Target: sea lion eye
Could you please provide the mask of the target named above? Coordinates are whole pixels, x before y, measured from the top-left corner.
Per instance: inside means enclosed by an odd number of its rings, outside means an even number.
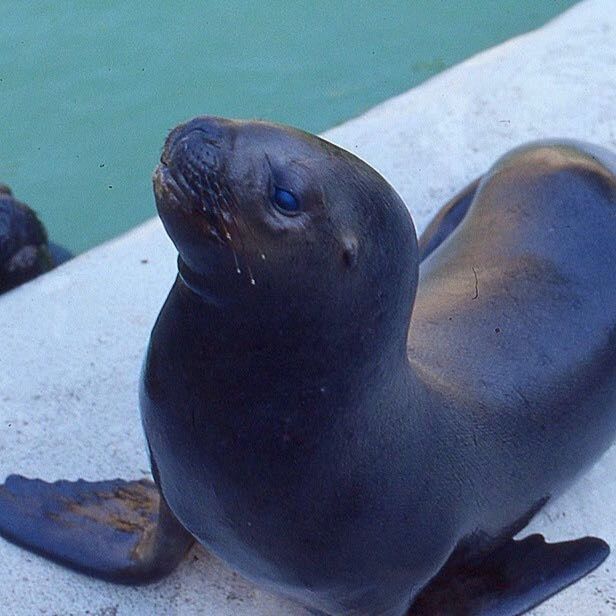
[[[298,212],[300,208],[298,201],[293,194],[283,189],[276,187],[272,199],[277,208],[281,210],[285,214],[293,214]]]

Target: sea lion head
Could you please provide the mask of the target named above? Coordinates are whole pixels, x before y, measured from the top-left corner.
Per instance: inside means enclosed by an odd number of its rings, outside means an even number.
[[[379,322],[398,321],[406,332],[417,279],[417,247],[415,231],[409,213],[397,193],[376,171],[352,154],[320,138],[289,127],[254,121],[237,121],[200,116],[174,129],[166,140],[160,162],[154,173],[154,188],[158,211],[167,231],[179,251],[180,277],[197,293],[210,300],[258,306],[262,322],[270,316],[279,324],[317,328],[324,320],[346,323],[359,319],[369,329],[376,330]]]

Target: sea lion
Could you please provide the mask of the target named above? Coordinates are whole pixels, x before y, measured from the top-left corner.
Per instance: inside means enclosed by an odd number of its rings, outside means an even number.
[[[616,432],[616,163],[610,152],[576,142],[542,142],[514,150],[450,203],[418,244],[411,217],[399,196],[377,172],[348,152],[309,134],[266,123],[197,118],[171,131],[154,175],[156,202],[163,224],[178,249],[178,276],[152,332],[141,381],[141,411],[155,482],[43,482],[12,475],[0,489],[0,531],[6,538],[64,564],[95,576],[126,583],[150,582],[173,569],[195,538],[246,576],[318,612],[331,615],[520,614],[598,566],[609,552],[606,544],[596,537],[549,545],[538,534],[517,542],[513,538],[544,504],[563,490],[608,448]]]
[[[68,251],[61,247],[48,241],[47,232],[34,211],[25,204],[15,199],[10,188],[4,184],[0,184],[0,293],[3,293],[46,272],[72,257]]]

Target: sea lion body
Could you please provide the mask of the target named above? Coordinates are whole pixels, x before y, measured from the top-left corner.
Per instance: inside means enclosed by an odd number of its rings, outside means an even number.
[[[153,180],[159,214],[179,253],[177,278],[153,330],[143,370],[139,400],[157,488],[138,482],[62,482],[50,485],[13,476],[0,491],[0,532],[12,540],[81,571],[120,582],[151,581],[174,568],[194,537],[246,576],[318,612],[334,615],[471,614],[518,615],[595,568],[607,556],[607,544],[591,537],[550,545],[540,537],[512,540],[536,512],[594,462],[613,441],[616,429],[616,164],[611,153],[576,142],[543,142],[515,150],[446,206],[418,243],[409,213],[400,198],[381,176],[354,156],[303,132],[264,123],[198,118],[175,129],[168,138]],[[80,533],[52,521],[68,518],[77,527],[70,504],[76,500],[85,512]],[[133,519],[132,532],[104,520]],[[91,536],[113,548],[103,553],[91,547]]]
[[[526,524],[531,516],[610,446],[616,427],[615,395],[616,235],[613,173],[576,144],[529,145],[498,162],[482,182],[469,213],[453,235],[422,264],[405,357],[392,351],[389,338],[372,336],[374,317],[349,326],[324,317],[317,340],[306,341],[305,329],[286,327],[274,337],[264,302],[253,300],[247,284],[237,314],[215,307],[211,313],[179,277],[155,327],[146,365],[142,403],[143,421],[166,499],[182,523],[202,542],[248,576],[328,613],[401,614],[458,547],[475,542],[480,552]],[[409,281],[416,277],[414,244],[410,239],[394,256]],[[397,271],[362,290],[386,296],[397,283]],[[340,340],[342,326],[356,339],[369,338],[368,348]],[[187,489],[183,466],[200,469]],[[329,298],[313,289],[326,315]],[[185,354],[187,348],[200,349],[197,357]],[[409,313],[414,292],[406,289]],[[212,515],[202,516],[205,502]]]
[[[492,535],[510,519],[517,506],[519,516],[558,493],[610,446],[616,431],[616,158],[609,152],[583,143],[548,142],[521,148],[502,158],[482,181],[467,216],[453,235],[422,264],[420,283],[409,336],[409,358],[432,382],[433,390],[441,390],[445,408],[455,409],[445,423],[455,425],[456,443],[453,449],[462,453],[467,489],[478,505],[472,519]]]
[[[296,360],[304,380],[293,379],[291,388],[284,382],[291,376],[284,366],[278,369],[280,379],[271,376],[271,367],[234,347],[232,326],[220,337],[220,320],[210,319],[182,282],[176,282],[154,329],[145,367],[141,403],[144,427],[163,494],[177,518],[202,543],[237,570],[262,585],[332,614],[343,613],[342,609],[371,609],[364,613],[387,614],[391,608],[392,590],[400,598],[392,614],[407,606],[412,589],[407,574],[391,579],[396,565],[403,573],[412,568],[415,580],[428,580],[446,559],[452,543],[452,527],[447,517],[435,521],[433,503],[422,496],[418,502],[407,474],[430,477],[429,444],[411,423],[400,420],[412,409],[409,388],[394,382],[390,391],[373,386],[363,371],[354,372],[352,357],[347,368],[338,373],[328,357],[321,367],[333,366],[327,375],[316,367],[307,370],[304,358]],[[301,331],[281,338],[293,348],[301,348]],[[379,414],[379,442],[370,442],[373,434],[376,408]],[[401,551],[398,546],[413,541],[414,551]],[[201,351],[197,356],[185,353],[186,345]],[[338,589],[331,587],[342,575],[346,583]],[[337,389],[337,383],[345,383],[345,395]],[[406,448],[416,454],[407,457]]]

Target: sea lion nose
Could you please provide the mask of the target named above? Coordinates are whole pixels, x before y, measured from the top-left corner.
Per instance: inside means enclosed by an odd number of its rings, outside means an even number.
[[[205,162],[208,162],[208,155],[212,155],[216,149],[221,150],[229,141],[229,135],[231,127],[231,121],[211,116],[201,116],[179,125],[171,131],[165,143],[161,157],[161,162],[168,165],[177,155],[181,156],[183,153],[196,151],[197,153],[205,155]]]
[[[171,153],[172,160],[189,182],[219,169],[220,165],[221,157],[220,147],[218,143],[207,138],[206,134],[198,129],[193,129],[180,139],[175,145]]]
[[[164,148],[161,162],[166,165],[178,184],[184,187],[184,193],[198,199],[212,190],[217,178],[224,175],[226,157],[229,150],[231,141],[230,137],[231,129],[230,123],[218,118],[206,117],[199,117],[179,126],[169,135]]]

